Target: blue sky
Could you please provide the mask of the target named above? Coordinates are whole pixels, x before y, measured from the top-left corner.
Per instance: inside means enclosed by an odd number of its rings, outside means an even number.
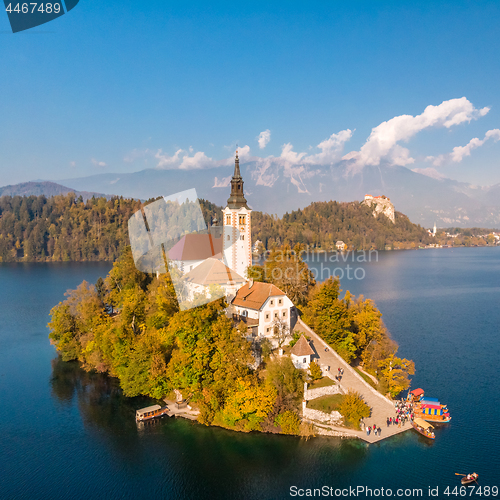
[[[12,35],[6,13],[0,15],[1,94],[0,107],[0,186],[41,178],[55,180],[107,172],[131,172],[146,168],[197,168],[222,164],[237,144],[249,147],[248,156],[283,157],[284,148],[299,153],[299,162],[317,153],[319,143],[333,137],[337,142],[336,161],[354,151],[357,163],[372,131],[386,121],[391,125],[415,127],[411,133],[402,134],[383,161],[399,161],[409,168],[486,186],[500,182],[500,106],[500,68],[500,2],[386,2],[382,1],[274,2],[220,2],[116,1],[100,2],[82,0],[74,10],[49,24]],[[466,116],[447,126],[444,115],[424,127],[418,119],[389,121],[401,115],[419,116],[430,105],[437,107],[446,101],[457,104],[448,117]],[[259,133],[269,130],[269,141],[258,142]],[[406,160],[393,160],[406,148]]]

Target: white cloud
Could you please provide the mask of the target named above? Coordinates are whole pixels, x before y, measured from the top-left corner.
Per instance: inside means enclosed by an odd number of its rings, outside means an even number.
[[[163,169],[167,169],[171,167],[176,168],[180,162],[180,155],[186,151],[178,149],[173,156],[168,156],[167,154],[163,154],[162,150],[160,148],[155,155],[155,158],[159,160],[158,165],[157,163],[157,168]]]
[[[238,155],[240,159],[240,160],[247,161],[250,157],[250,147],[248,145],[238,148]],[[230,158],[231,162],[231,163],[235,160],[232,158]]]
[[[332,134],[329,138],[319,143],[316,147],[322,151],[315,154],[308,154],[305,152],[293,152],[293,145],[289,143],[282,145],[282,152],[279,158],[285,162],[295,165],[299,164],[318,165],[329,165],[337,162],[340,160],[344,145],[352,136],[352,131],[348,129],[345,129],[336,134]]]
[[[409,150],[399,145],[399,141],[407,141],[422,130],[433,127],[442,127],[446,128],[476,119],[488,113],[490,108],[476,109],[470,101],[463,97],[446,101],[436,106],[430,105],[426,107],[423,113],[417,116],[405,115],[397,116],[380,124],[372,130],[370,136],[360,150],[351,152],[344,156],[343,159],[350,161],[350,171],[359,171],[364,165],[378,165],[382,160],[390,164],[403,166],[413,163],[414,159],[410,155]]]
[[[108,165],[103,161],[99,161],[94,158],[92,158],[91,161],[94,166],[99,167],[105,167]]]
[[[471,155],[471,151],[481,146],[491,138],[496,143],[500,138],[500,129],[492,129],[487,131],[483,139],[475,138],[471,139],[465,146],[460,146],[454,147],[451,153],[446,154],[442,154],[438,156],[430,156],[426,157],[426,161],[432,162],[433,165],[438,167],[448,163],[458,163],[462,161],[464,157]]]
[[[273,186],[280,177],[288,178],[299,192],[308,193],[307,180],[324,172],[326,168],[333,166],[346,167],[346,175],[359,171],[366,165],[379,165],[382,161],[389,165],[408,166],[415,162],[408,148],[402,143],[408,141],[419,132],[425,129],[441,127],[447,128],[476,119],[488,113],[490,108],[477,109],[465,98],[447,100],[436,106],[432,105],[426,107],[422,113],[416,116],[406,115],[397,116],[374,127],[363,145],[358,151],[344,152],[345,145],[352,138],[354,130],[346,129],[332,134],[314,147],[310,147],[305,151],[295,151],[291,142],[283,144],[280,156],[251,156],[250,145],[237,148],[241,163],[254,162],[251,174],[257,185]],[[235,144],[223,147],[230,152],[225,159],[215,160],[202,151],[195,151],[193,147],[186,149],[177,149],[173,155],[165,154],[161,149],[154,153],[149,150],[149,154],[154,156],[157,161],[157,168],[190,170],[220,167],[231,167],[234,163]],[[448,160],[458,161],[488,139],[500,140],[500,130],[495,129],[487,132],[483,140],[475,139],[462,148],[456,148],[448,155],[426,158],[437,166]],[[445,177],[434,168],[421,168],[413,171],[435,178]],[[260,149],[264,149],[270,139],[270,130],[264,130],[257,138]],[[215,177],[213,187],[227,187],[231,177]],[[137,154],[134,149],[131,156]]]
[[[187,155],[183,156],[182,161],[178,168],[182,170],[186,170],[206,168],[212,166],[214,162],[211,158],[207,157],[204,152],[197,152],[192,156]]]
[[[301,162],[308,154],[304,152],[298,153],[293,151],[293,146],[290,142],[282,146],[282,152],[280,156],[281,159],[292,164],[297,164]]]
[[[264,149],[269,142],[271,137],[271,133],[269,129],[265,129],[267,130],[261,132],[257,138],[259,146],[260,149]]]
[[[234,164],[234,156],[230,157],[226,159],[217,161],[208,156],[203,152],[199,151],[193,154],[194,150],[191,146],[188,150],[178,149],[174,155],[170,156],[162,151],[161,149],[156,152],[155,157],[158,161],[157,168],[162,169],[171,169],[192,170],[226,166]],[[250,147],[247,145],[238,149],[239,158],[243,161],[248,161],[250,158]]]
[[[232,177],[230,174],[230,176],[223,178],[219,181],[217,176],[215,177],[214,182],[213,188],[224,188],[229,186]]]
[[[71,161],[70,164],[71,167],[76,167],[76,162],[75,161]]]
[[[426,168],[416,168],[411,170],[414,172],[419,173],[435,179],[440,180],[446,178],[446,176],[439,172],[434,168],[430,167]]]
[[[325,165],[334,163],[339,161],[344,147],[344,144],[350,140],[353,132],[349,129],[345,129],[336,134],[334,133],[327,139],[318,144],[317,148],[321,150],[321,152],[316,154],[311,155],[306,158],[307,163]]]

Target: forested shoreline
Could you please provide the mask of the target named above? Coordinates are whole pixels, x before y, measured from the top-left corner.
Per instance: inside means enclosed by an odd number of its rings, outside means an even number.
[[[50,197],[40,196],[0,196],[0,262],[69,261],[114,261],[128,243],[128,220],[133,213],[154,200],[143,203],[139,200],[114,197],[108,200],[103,197],[84,200],[71,194]],[[433,241],[424,229],[410,222],[406,216],[396,212],[395,225],[384,216],[373,217],[371,209],[357,202],[343,203],[332,201],[312,204],[304,209],[287,213],[281,218],[256,211],[252,212],[252,241],[262,240],[264,250],[288,244],[293,247],[298,243],[310,251],[336,251],[335,243],[340,239],[350,249],[360,250],[394,248],[415,248]],[[221,221],[221,207],[205,200],[199,201],[208,226],[215,220]]]
[[[71,261],[114,261],[129,243],[128,232],[128,220],[136,211],[153,200],[143,203],[139,200],[114,197],[108,200],[103,197],[84,200],[81,196],[77,198],[71,193],[50,197],[40,196],[14,197],[6,196],[0,197],[0,262]],[[211,203],[200,199],[200,204],[207,221],[211,221],[220,208]]]

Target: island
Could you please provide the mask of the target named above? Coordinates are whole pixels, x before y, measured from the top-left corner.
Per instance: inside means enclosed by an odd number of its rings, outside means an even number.
[[[255,222],[245,199],[236,156],[230,199],[222,214],[223,225],[220,231],[184,236],[168,252],[169,270],[147,273],[139,269],[131,247],[126,246],[106,277],[93,284],[84,282],[51,310],[50,339],[64,361],[77,360],[85,370],[101,372],[118,379],[125,396],[143,395],[186,411],[172,412],[196,417],[198,422],[244,432],[255,431],[309,436],[318,434],[361,436],[361,422],[381,425],[394,409],[391,399],[410,386],[409,376],[414,373],[414,362],[397,356],[397,345],[390,337],[379,311],[371,300],[341,292],[339,279],[332,276],[321,284],[317,283],[303,258],[302,245],[274,245],[261,266],[252,265],[250,229]],[[181,299],[176,286],[177,274],[182,276],[186,295]],[[213,286],[221,273],[227,277]],[[187,244],[195,235],[196,245]]]

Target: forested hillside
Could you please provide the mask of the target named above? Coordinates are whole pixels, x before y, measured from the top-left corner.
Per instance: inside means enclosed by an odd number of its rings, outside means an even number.
[[[119,198],[91,198],[86,201],[71,194],[51,197],[39,196],[4,196],[0,198],[0,261],[80,261],[115,260],[128,242],[128,218],[142,206],[139,200]],[[414,248],[434,241],[423,228],[410,222],[406,215],[396,212],[395,225],[384,216],[373,217],[371,209],[357,202],[341,203],[331,201],[313,203],[304,209],[286,213],[282,219],[256,211],[252,213],[252,241],[261,240],[265,248],[287,244],[293,247],[297,242],[310,249],[334,250],[336,241],[341,240],[351,249]],[[208,225],[215,218],[221,221],[221,207],[204,200],[199,200]]]
[[[5,196],[0,198],[0,262],[19,261],[88,261],[115,260],[129,242],[128,237],[128,220],[132,214],[141,208],[141,201],[115,197],[109,200],[105,198],[92,198],[84,202],[82,197],[76,198],[72,193],[48,198],[44,196],[15,197]],[[200,201],[206,220],[210,221],[220,208],[201,199]]]
[[[381,250],[388,246],[392,248],[413,248],[433,242],[425,229],[418,225],[413,224],[403,213],[395,212],[395,224],[382,214],[374,218],[371,208],[357,202],[341,203],[334,201],[327,202],[315,202],[303,209],[287,213],[280,219],[271,215],[255,212],[251,215],[253,227],[252,233],[253,241],[260,240],[268,250],[275,244],[279,246],[283,244],[288,244],[293,247],[297,242],[308,248],[329,251],[334,250],[336,241],[343,241],[349,249],[363,250],[374,248]]]

